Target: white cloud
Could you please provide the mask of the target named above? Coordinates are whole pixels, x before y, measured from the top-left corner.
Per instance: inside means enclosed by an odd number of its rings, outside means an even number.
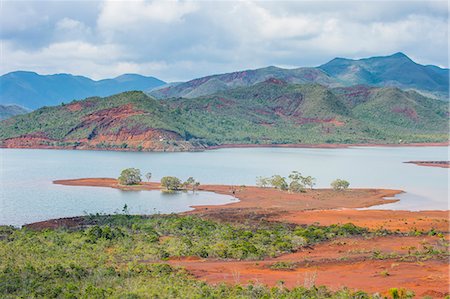
[[[139,30],[148,25],[159,23],[166,24],[181,22],[183,17],[187,14],[196,10],[197,5],[192,2],[166,1],[160,1],[148,2],[141,0],[134,1],[104,1],[101,12],[98,18],[98,28],[107,38],[111,39],[115,38],[115,34],[126,34],[131,31]],[[152,31],[154,29],[150,26],[144,29]]]
[[[38,2],[6,2],[1,9],[0,24],[0,34],[3,46],[1,73],[21,69],[46,73],[67,72],[99,78],[115,76],[127,72],[135,72],[159,77],[164,80],[185,80],[204,75],[272,65],[309,66],[321,64],[337,56],[355,58],[377,55],[383,55],[401,51],[422,63],[448,66],[448,5],[446,1],[327,1],[323,2],[287,1],[228,1],[224,2],[188,1],[136,1],[71,2],[63,1]]]

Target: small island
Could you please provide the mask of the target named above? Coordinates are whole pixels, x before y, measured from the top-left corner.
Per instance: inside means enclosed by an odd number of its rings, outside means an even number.
[[[415,164],[421,166],[435,167],[444,168],[450,168],[450,161],[409,161],[403,163],[408,163]]]

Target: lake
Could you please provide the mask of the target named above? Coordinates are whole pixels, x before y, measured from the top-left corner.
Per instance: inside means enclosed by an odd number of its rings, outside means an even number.
[[[306,175],[311,175],[317,178],[317,187],[328,187],[331,181],[338,177],[350,181],[352,187],[401,189],[406,192],[398,196],[401,202],[375,207],[377,209],[400,209],[417,210],[448,209],[448,181],[449,169],[419,166],[402,162],[413,160],[448,160],[448,147],[353,147],[340,149],[257,148],[239,149],[223,149],[199,152],[166,153],[56,150],[0,149],[1,163],[1,179],[0,224],[17,225],[54,218],[82,215],[89,213],[118,213],[126,203],[131,213],[142,214],[179,212],[189,210],[191,205],[230,203],[234,201],[233,197],[206,192],[167,194],[156,191],[123,191],[110,188],[64,186],[51,184],[53,180],[89,177],[118,177],[122,169],[132,167],[140,168],[142,173],[153,172],[153,181],[167,175],[173,175],[184,179],[191,176],[204,183],[243,185],[254,185],[256,176],[269,176],[275,174],[287,175],[293,170],[297,170]]]

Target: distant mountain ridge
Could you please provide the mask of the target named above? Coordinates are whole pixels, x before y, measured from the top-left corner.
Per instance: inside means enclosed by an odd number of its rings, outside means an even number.
[[[157,88],[148,93],[157,98],[181,97],[190,98],[212,94],[221,91],[232,89],[238,87],[249,86],[273,78],[296,84],[307,83],[317,83],[329,87],[344,87],[361,84],[384,87],[389,86],[398,87],[402,89],[413,89],[425,95],[445,100],[448,100],[449,78],[449,70],[440,68],[436,66],[424,66],[416,63],[403,53],[397,53],[392,55],[367,58],[356,60],[341,58],[336,58],[327,63],[315,68],[314,67],[290,69],[272,67],[228,73],[203,77],[185,82]]]
[[[143,91],[158,99],[165,99],[174,97],[193,98],[209,95],[241,87],[248,87],[272,79],[282,80],[290,84],[319,84],[329,88],[342,87],[349,87],[355,85],[365,85],[375,87],[396,87],[406,90],[414,90],[428,97],[444,100],[448,100],[449,94],[449,70],[430,65],[425,66],[416,63],[403,53],[397,53],[392,55],[358,59],[337,58],[317,67],[303,67],[292,69],[285,69],[273,66],[257,69],[240,71],[203,77],[184,82],[167,83],[154,77],[147,77],[135,74],[127,74],[111,79],[95,81],[86,77],[67,74],[41,75],[33,72],[19,71],[6,74],[0,77],[0,104],[14,104],[32,109],[36,109],[43,106],[51,106],[69,102],[73,100],[94,96],[104,97],[126,91]]]
[[[12,117],[16,115],[25,114],[30,112],[30,110],[20,106],[16,105],[0,105],[0,120],[3,120]]]
[[[107,96],[130,90],[145,90],[166,84],[165,82],[153,77],[147,77],[135,74],[125,74],[112,79],[105,79],[96,81],[86,77],[67,74],[44,75],[40,75],[34,72],[18,71],[5,74],[0,77],[0,94],[1,104],[14,104],[33,109],[39,108],[43,106],[51,106],[56,105],[76,99],[82,99],[91,96]]]
[[[252,70],[248,70],[209,76],[191,80],[190,81],[161,87],[149,92],[153,96],[160,98],[179,97],[192,98],[212,94],[221,91],[232,89],[238,87],[250,86],[264,81],[273,78],[285,81],[293,84],[316,83],[327,86],[337,85],[334,79],[321,70],[316,68],[309,68],[285,69],[273,66]]]
[[[413,89],[430,93],[436,96],[448,95],[449,83],[449,70],[430,65],[428,66],[421,65],[416,63],[403,53],[397,53],[390,56],[384,56],[360,59],[356,60],[341,58],[336,58],[325,64],[318,67],[329,75],[343,82],[344,85],[352,85],[363,84],[377,86],[392,86],[404,89]]]

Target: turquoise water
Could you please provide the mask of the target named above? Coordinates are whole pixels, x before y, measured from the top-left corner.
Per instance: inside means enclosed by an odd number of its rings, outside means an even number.
[[[169,213],[189,210],[191,205],[228,203],[234,201],[231,197],[207,192],[170,194],[164,194],[158,191],[122,191],[109,188],[64,186],[52,184],[52,180],[89,177],[117,177],[122,169],[132,167],[140,168],[143,173],[149,171],[153,173],[153,180],[159,180],[162,176],[173,175],[185,179],[191,175],[203,183],[212,183],[242,185],[254,185],[256,176],[269,176],[276,173],[287,176],[292,169],[317,178],[317,187],[328,187],[330,182],[337,177],[349,180],[352,187],[385,188],[401,189],[406,192],[398,196],[400,203],[381,206],[376,208],[420,210],[448,209],[448,169],[418,166],[401,162],[413,160],[448,160],[448,147],[404,147],[400,148],[378,147],[356,147],[344,149],[297,149],[275,148],[224,149],[201,152],[181,153],[112,152],[102,151],[38,150],[1,149],[1,179],[0,224],[16,225],[54,218],[80,215],[99,212],[106,213],[120,212],[125,203],[132,213]]]

